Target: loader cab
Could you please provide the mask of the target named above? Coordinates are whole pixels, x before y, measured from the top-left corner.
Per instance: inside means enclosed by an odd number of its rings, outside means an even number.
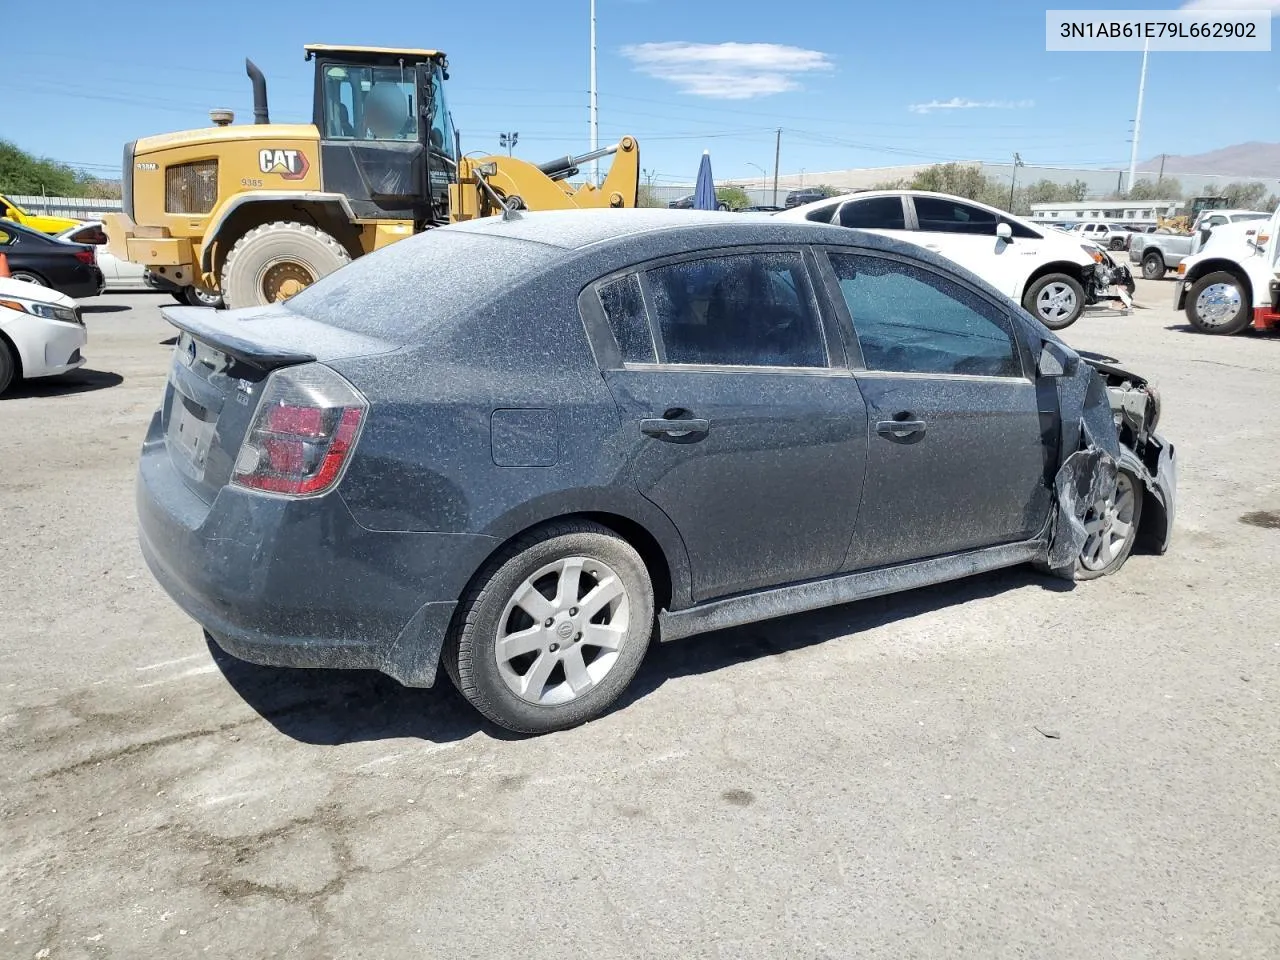
[[[322,189],[347,196],[357,219],[411,219],[419,228],[448,222],[448,189],[456,170],[455,139],[445,97],[447,62],[443,52],[424,50],[309,45],[305,48],[307,59],[316,61],[313,122],[320,132]]]

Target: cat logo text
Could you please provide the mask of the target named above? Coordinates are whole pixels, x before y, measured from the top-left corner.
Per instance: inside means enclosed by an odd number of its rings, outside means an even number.
[[[279,174],[283,180],[298,180],[303,178],[309,170],[309,163],[304,153],[298,150],[265,148],[259,151],[259,164],[261,172],[267,174]]]

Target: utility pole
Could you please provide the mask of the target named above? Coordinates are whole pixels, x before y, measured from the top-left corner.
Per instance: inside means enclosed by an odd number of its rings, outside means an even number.
[[[782,129],[778,127],[777,131],[775,153],[775,163],[773,185],[773,206],[778,206],[778,182],[780,155],[780,146]]]
[[[512,152],[514,147],[518,141],[519,132],[501,132],[499,138],[501,147],[506,148],[509,157],[512,156]]]
[[[1128,192],[1132,191],[1134,186],[1139,147],[1141,120],[1147,72],[1149,40],[1146,40],[1144,45],[1137,104],[1132,143],[1131,157],[1128,174]]]
[[[1160,156],[1160,164],[1157,182],[1157,187],[1158,189],[1162,181],[1165,162],[1167,154],[1162,153]]]
[[[598,114],[596,57],[597,52],[596,35],[596,5],[595,0],[590,0],[590,89],[589,93],[590,101],[589,107],[590,123],[590,146],[593,153],[598,150]],[[594,186],[599,186],[599,162],[596,158],[592,163],[592,182]]]
[[[1010,192],[1009,197],[1008,212],[1013,213],[1014,194],[1016,186],[1017,169],[1024,165],[1019,153],[1015,152],[1013,155],[1013,168]]]

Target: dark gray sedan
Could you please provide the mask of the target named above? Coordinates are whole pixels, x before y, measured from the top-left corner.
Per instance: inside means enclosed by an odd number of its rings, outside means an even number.
[[[411,686],[431,687],[441,663],[465,696],[491,720],[511,730],[540,733],[584,722],[607,709],[635,675],[648,644],[1024,563],[1075,581],[1116,571],[1141,537],[1157,552],[1167,549],[1174,512],[1174,448],[1155,433],[1159,400],[1142,378],[1098,360],[1085,361],[1015,304],[958,267],[915,246],[842,228],[763,217],[632,210],[525,214],[436,229],[360,259],[280,305],[227,312],[177,307],[164,313],[181,330],[165,395],[142,448],[137,495],[142,550],[160,584],[230,654],[261,664],[378,669]]]

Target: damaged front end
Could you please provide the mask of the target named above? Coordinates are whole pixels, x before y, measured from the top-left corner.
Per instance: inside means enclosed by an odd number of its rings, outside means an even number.
[[[1060,465],[1054,484],[1058,508],[1048,545],[1045,566],[1058,575],[1075,580],[1076,562],[1090,533],[1086,526],[1090,510],[1114,497],[1119,472],[1130,474],[1143,496],[1136,541],[1162,555],[1169,547],[1175,515],[1176,463],[1174,447],[1155,431],[1160,415],[1160,397],[1151,383],[1097,355],[1079,355],[1083,363],[1071,364],[1056,381],[1062,428]]]
[[[1098,246],[1090,245],[1088,251],[1096,262],[1092,271],[1086,271],[1085,288],[1086,304],[1091,305],[1112,302],[1121,303],[1126,312],[1132,309],[1132,300],[1136,285],[1130,269],[1125,265],[1117,261],[1105,250]]]

